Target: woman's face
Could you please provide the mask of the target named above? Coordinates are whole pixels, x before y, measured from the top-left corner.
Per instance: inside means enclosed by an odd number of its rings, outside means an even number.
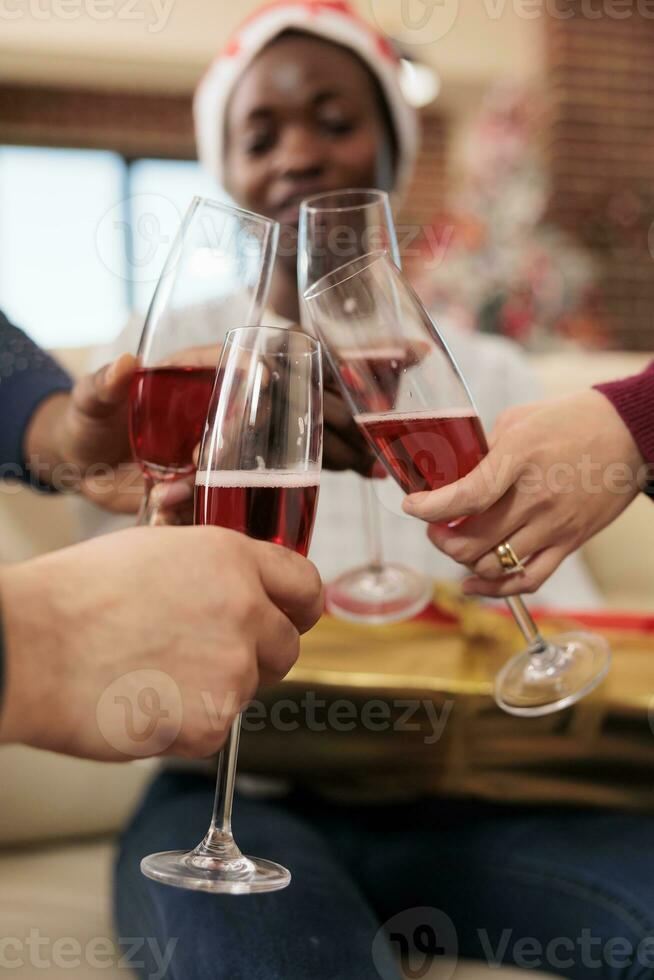
[[[320,39],[306,36],[281,37],[259,54],[238,84],[227,111],[226,154],[227,188],[238,203],[248,209],[272,218],[289,227],[297,227],[300,200],[311,194],[354,187],[371,187],[377,183],[378,159],[385,139],[383,124],[372,80],[363,66],[347,51]]]

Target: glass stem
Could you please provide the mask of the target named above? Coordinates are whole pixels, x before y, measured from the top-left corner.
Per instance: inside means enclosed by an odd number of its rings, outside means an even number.
[[[155,511],[151,503],[151,496],[154,486],[154,482],[150,476],[146,474],[144,477],[144,490],[143,495],[138,513],[136,522],[137,526],[148,526],[152,524]]]
[[[236,772],[241,726],[241,716],[239,713],[233,722],[226,742],[220,754],[218,768],[216,790],[211,825],[199,849],[202,854],[226,859],[239,858],[241,853],[233,839],[231,825]]]
[[[375,493],[372,479],[361,478],[361,501],[363,512],[367,552],[369,556],[369,568],[376,573],[382,572],[384,562],[379,503]]]
[[[506,602],[528,645],[529,652],[533,655],[541,655],[545,653],[549,650],[549,646],[541,634],[523,600],[520,596],[507,597]]]

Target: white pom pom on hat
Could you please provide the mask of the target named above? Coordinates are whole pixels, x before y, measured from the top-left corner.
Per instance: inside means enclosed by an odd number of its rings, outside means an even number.
[[[260,51],[284,31],[296,29],[339,44],[357,54],[378,81],[388,105],[398,144],[398,164],[394,189],[400,195],[405,193],[412,176],[419,145],[419,126],[416,112],[405,99],[400,86],[399,60],[388,39],[356,14],[345,0],[275,0],[257,11],[243,23],[225,47],[212,62],[196,89],[193,106],[197,147],[200,162],[220,183],[224,184],[224,147],[225,113],[234,86]]]

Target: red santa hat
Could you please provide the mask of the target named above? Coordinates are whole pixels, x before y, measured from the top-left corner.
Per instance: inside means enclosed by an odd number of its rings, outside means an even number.
[[[405,99],[400,84],[400,65],[398,56],[386,37],[357,15],[345,0],[275,0],[261,8],[245,21],[212,63],[197,87],[194,99],[194,115],[197,147],[200,162],[222,184],[224,180],[224,148],[225,114],[229,99],[236,83],[261,50],[275,38],[288,30],[298,30],[338,44],[354,52],[367,66],[379,83],[388,106],[398,145],[398,161],[395,188],[400,195],[406,190],[412,175],[419,144],[419,130],[416,112]]]

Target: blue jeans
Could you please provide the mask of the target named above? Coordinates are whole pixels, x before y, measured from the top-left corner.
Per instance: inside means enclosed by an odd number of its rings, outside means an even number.
[[[286,891],[254,897],[210,896],[155,884],[139,873],[140,858],[153,851],[192,847],[204,836],[210,817],[214,787],[206,777],[188,773],[164,773],[154,781],[122,842],[116,877],[116,911],[120,937],[148,937],[139,974],[152,980],[364,980],[401,980],[396,962],[402,954],[410,976],[420,978],[433,958],[444,954],[549,971],[564,977],[631,980],[654,977],[654,816],[609,811],[505,806],[475,801],[432,799],[393,805],[348,806],[329,803],[299,791],[281,800],[237,798],[233,822],[237,839],[244,852],[275,860],[292,869],[293,881]],[[154,947],[169,951],[170,959],[149,956]]]

